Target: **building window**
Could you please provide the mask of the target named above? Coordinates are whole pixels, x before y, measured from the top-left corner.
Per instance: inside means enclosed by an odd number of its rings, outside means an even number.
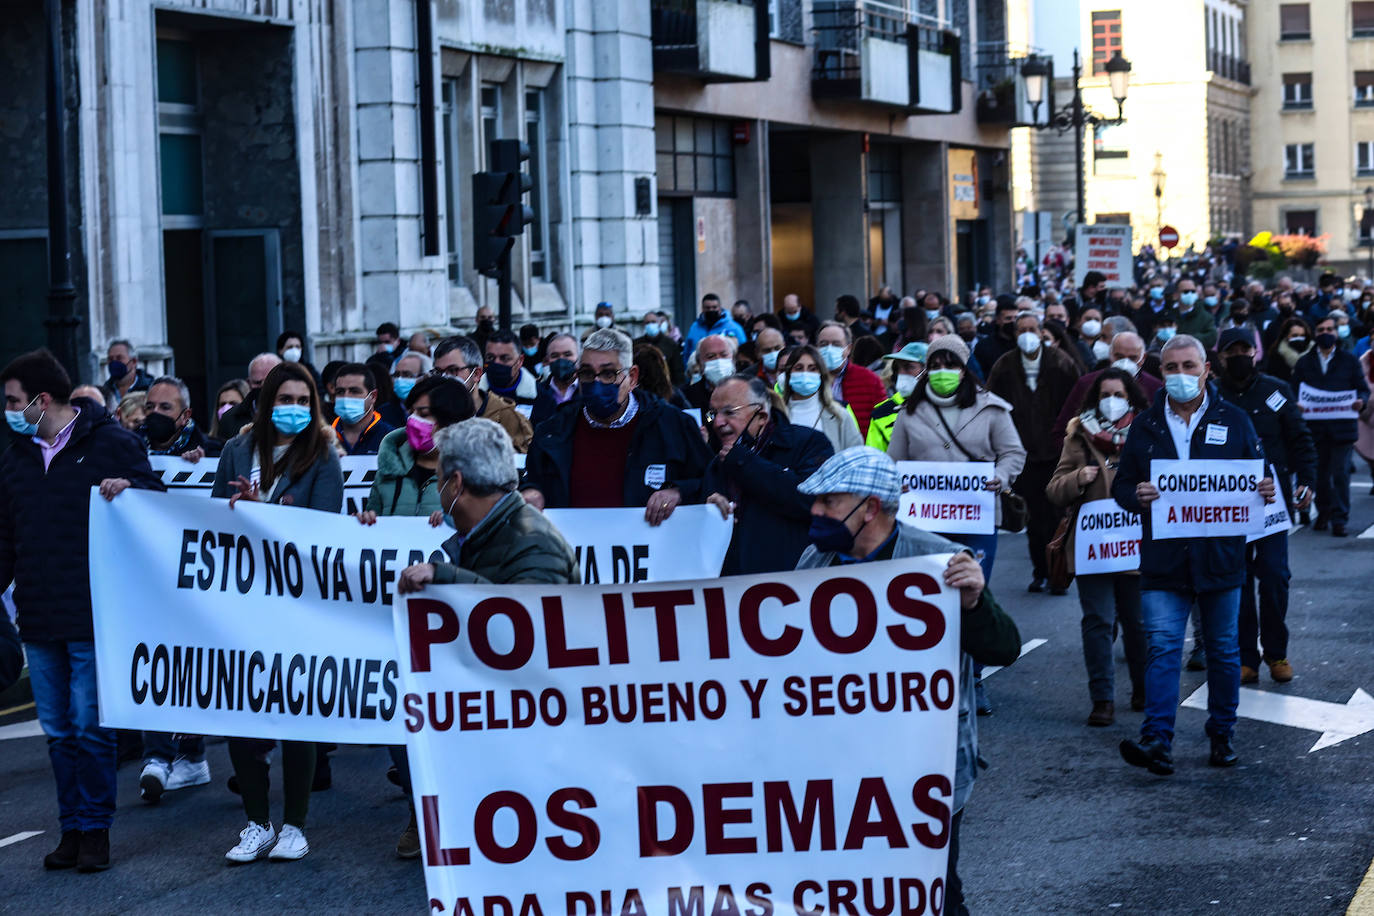
[[[1356,0],[1351,4],[1352,20],[1352,36],[1356,38],[1365,38],[1374,37],[1374,3],[1369,0]]]
[[[1311,39],[1310,8],[1308,3],[1283,3],[1279,5],[1280,25],[1280,40],[1307,40]]]
[[[1105,73],[1105,65],[1114,55],[1123,51],[1122,32],[1122,15],[1119,9],[1109,11],[1096,11],[1091,14],[1092,42],[1092,74]]]
[[[1284,213],[1285,232],[1289,234],[1313,236],[1317,236],[1317,220],[1318,212],[1314,210],[1289,210]]]
[[[157,95],[159,118],[159,162],[162,212],[164,216],[177,217],[179,229],[198,226],[204,209],[203,190],[202,112],[199,103],[198,57],[194,45],[188,41],[158,38],[156,43]]]
[[[868,199],[872,202],[901,202],[900,162],[900,148],[894,143],[874,143],[868,155]]]
[[[1093,165],[1095,174],[1122,174],[1129,171],[1129,140],[1124,124],[1099,124],[1093,128]]]
[[[534,221],[529,228],[531,271],[536,279],[549,280],[549,259],[547,249],[547,241],[549,234],[547,176],[547,146],[545,133],[544,94],[543,90],[527,90],[525,94],[525,110],[526,140],[530,153],[528,168],[532,184],[530,204],[534,212]]]
[[[658,114],[655,123],[657,179],[659,192],[708,196],[733,196],[735,192],[734,153],[729,124],[726,120]]]
[[[481,158],[484,169],[489,167],[488,160],[491,142],[502,137],[501,87],[496,84],[483,83],[480,89],[480,115],[482,127],[482,141]]]
[[[1290,144],[1285,146],[1285,179],[1309,179],[1314,177],[1314,143]]]
[[[1283,73],[1283,109],[1288,110],[1305,110],[1313,108],[1312,83],[1312,73]]]
[[[1354,106],[1359,107],[1374,107],[1374,71],[1354,71]]]
[[[1374,141],[1358,141],[1356,145],[1356,152],[1357,174],[1362,177],[1374,175]]]
[[[457,79],[444,79],[441,86],[442,136],[445,170],[445,231],[448,275],[450,283],[455,285],[461,282],[461,264],[460,187],[459,182],[463,180],[459,167],[459,152],[462,136],[459,127],[458,101],[459,97],[459,83]]]

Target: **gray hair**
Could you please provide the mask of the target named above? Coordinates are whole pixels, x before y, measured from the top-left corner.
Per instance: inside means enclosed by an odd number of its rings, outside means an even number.
[[[709,340],[716,339],[720,339],[726,342],[729,352],[729,357],[733,360],[738,348],[738,343],[733,336],[726,334],[713,334],[705,337],[699,342],[692,355],[696,360],[699,365],[701,361],[697,355],[703,345]]]
[[[596,329],[584,339],[582,346],[582,351],[607,352],[618,352],[622,369],[629,369],[633,364],[633,349],[631,339],[626,334],[613,328]]]
[[[134,359],[138,358],[138,352],[136,348],[130,340],[123,338],[118,338],[110,341],[106,351],[116,346],[124,346],[128,352],[129,357]]]
[[[555,343],[562,339],[567,339],[573,342],[574,357],[574,361],[581,352],[581,345],[576,336],[567,332],[560,332],[553,335],[548,341],[546,349],[552,348]]]
[[[515,452],[510,437],[498,423],[484,418],[471,418],[439,429],[434,435],[439,454],[440,480],[446,480],[455,473],[462,473],[464,489],[478,496],[486,496],[498,492],[513,492],[518,482],[518,472],[515,465]]]
[[[1117,315],[1108,317],[1104,319],[1102,325],[1104,333],[1111,332],[1107,335],[1109,340],[1117,335],[1125,332],[1138,333],[1136,327],[1130,319],[1124,316]]]
[[[1017,313],[1015,321],[1018,325],[1020,321],[1027,319],[1034,320],[1038,329],[1041,325],[1041,321],[1040,317],[1035,311],[1028,309],[1023,309]]]
[[[956,326],[961,323],[967,321],[976,325],[977,323],[977,316],[971,311],[961,311],[955,317]]]
[[[251,359],[248,364],[248,370],[250,374],[254,365],[264,361],[270,363],[272,367],[283,362],[281,357],[274,352],[262,352]]]
[[[817,339],[819,336],[819,332],[824,329],[833,327],[838,328],[843,332],[845,339],[846,345],[852,344],[853,340],[853,336],[849,327],[841,322],[833,320],[827,320],[820,324],[817,331]]]
[[[899,308],[904,310],[907,308],[913,308],[917,305],[915,299],[911,296],[903,296],[899,302]]]
[[[429,373],[433,366],[433,359],[429,356],[418,351],[411,350],[407,350],[398,358],[393,366],[393,371],[398,368],[401,362],[411,359],[415,359],[419,360],[421,367],[420,373],[422,376]],[[477,364],[481,364],[480,358]]]
[[[727,377],[716,386],[717,390],[731,384],[743,384],[748,388],[748,404],[768,407],[772,405],[768,387],[762,380],[755,376],[736,374]]]
[[[1168,352],[1182,348],[1191,348],[1197,351],[1200,361],[1205,363],[1207,359],[1206,351],[1202,343],[1195,337],[1185,334],[1178,334],[1165,342],[1160,352],[1161,361]]]
[[[171,375],[159,377],[153,381],[148,390],[158,385],[167,385],[175,387],[177,390],[181,405],[183,411],[190,406],[190,397],[189,390],[183,381],[176,377]]]

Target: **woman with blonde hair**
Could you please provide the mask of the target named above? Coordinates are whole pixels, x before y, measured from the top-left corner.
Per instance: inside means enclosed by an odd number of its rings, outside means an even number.
[[[795,347],[784,355],[778,386],[780,395],[786,407],[790,423],[821,432],[830,440],[836,454],[847,448],[864,444],[855,417],[848,406],[834,399],[832,392],[832,377],[816,347],[808,344]]]

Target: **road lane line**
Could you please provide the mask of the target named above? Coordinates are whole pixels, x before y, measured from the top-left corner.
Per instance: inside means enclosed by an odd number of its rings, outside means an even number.
[[[1036,638],[1024,643],[1017,658],[1023,657],[1029,652],[1045,644],[1048,640]],[[981,676],[984,679],[1003,669],[1004,666],[988,666],[983,669]]]
[[[42,727],[37,720],[20,723],[0,727],[0,741],[38,736],[43,734]]]
[[[33,831],[25,831],[0,839],[0,848],[15,844],[42,834],[45,831],[39,830]]]
[[[1360,539],[1374,539],[1374,525],[1372,525],[1357,536]]]
[[[0,717],[27,710],[35,707],[34,701],[21,705],[0,710]]]
[[[1346,912],[1346,916],[1374,916],[1374,862],[1373,860],[1362,882],[1356,891]]]

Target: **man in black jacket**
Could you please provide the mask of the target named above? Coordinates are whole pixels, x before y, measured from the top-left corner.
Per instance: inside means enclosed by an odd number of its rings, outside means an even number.
[[[1222,397],[1247,413],[1260,439],[1266,459],[1274,472],[1291,518],[1296,511],[1305,511],[1312,501],[1317,456],[1311,435],[1291,390],[1284,382],[1256,370],[1253,332],[1245,328],[1231,328],[1220,333],[1219,350],[1223,371],[1219,374],[1218,390]],[[1263,657],[1275,682],[1289,682],[1294,675],[1287,657],[1288,633],[1285,622],[1288,606],[1290,573],[1286,530],[1247,543],[1247,574],[1240,601],[1239,621],[1241,684],[1257,683],[1261,656],[1258,646],[1263,643]],[[1255,597],[1256,581],[1259,589],[1258,616]],[[1296,475],[1296,490],[1291,482]]]
[[[1312,530],[1323,531],[1329,523],[1333,537],[1346,537],[1350,506],[1350,479],[1351,451],[1358,436],[1356,419],[1312,420],[1308,421],[1315,443],[1317,455],[1316,518]],[[1301,401],[1303,386],[1327,392],[1355,392],[1354,412],[1359,413],[1369,398],[1370,391],[1357,358],[1339,347],[1335,319],[1325,316],[1317,324],[1315,330],[1315,346],[1302,356],[1294,366],[1293,379]]]
[[[0,693],[17,682],[22,672],[24,661],[21,642],[18,633],[9,617],[7,610],[0,606]]]
[[[667,519],[678,505],[703,501],[702,476],[712,457],[697,426],[684,413],[649,393],[635,390],[639,371],[633,364],[630,338],[611,327],[592,332],[584,341],[577,374],[580,397],[560,406],[550,419],[541,424],[528,450],[524,496],[536,508],[596,508],[645,506],[645,519],[654,526]]]
[[[823,433],[790,423],[783,413],[771,409],[768,385],[755,376],[730,376],[714,388],[706,420],[717,454],[705,472],[704,487],[708,502],[718,507],[726,518],[735,515],[731,540],[722,568],[721,575],[741,575],[794,569],[807,544],[812,499],[798,492],[797,487],[833,454],[833,447]]]
[[[85,398],[67,399],[72,386],[65,370],[50,352],[41,349],[16,358],[0,374],[4,389],[7,424],[16,435],[12,446],[0,459],[0,590],[13,583],[19,630],[26,646],[37,716],[46,735],[57,789],[62,839],[44,861],[45,867],[99,870],[109,866],[109,831],[115,808],[116,774],[116,736],[99,722],[88,560],[88,518],[91,487],[98,486],[103,497],[110,500],[127,487],[162,490],[161,480],[150,468],[142,441],[109,416],[102,404]]]

